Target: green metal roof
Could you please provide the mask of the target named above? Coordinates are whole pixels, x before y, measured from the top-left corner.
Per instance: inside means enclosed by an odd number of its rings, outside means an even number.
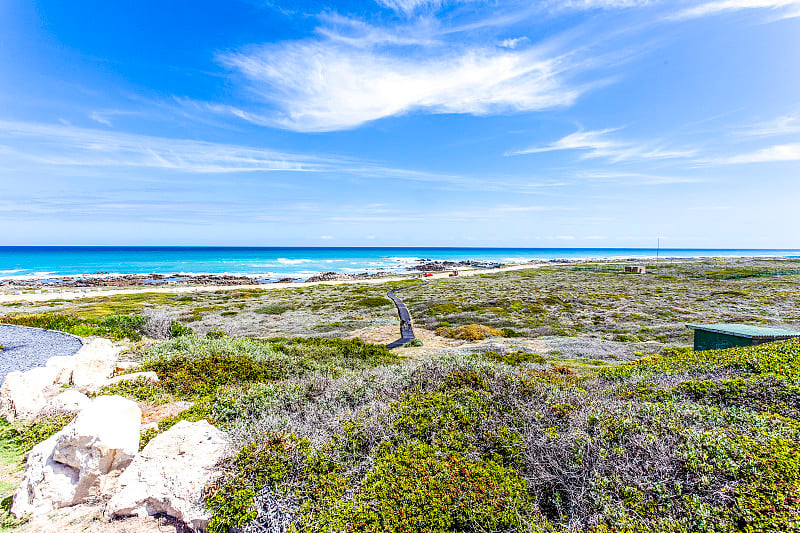
[[[694,330],[696,329],[740,337],[760,339],[783,339],[796,337],[800,337],[800,331],[796,331],[765,327],[737,324],[688,324],[687,328]]]

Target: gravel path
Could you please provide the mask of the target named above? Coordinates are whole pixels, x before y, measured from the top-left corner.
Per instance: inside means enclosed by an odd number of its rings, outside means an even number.
[[[5,346],[0,352],[0,384],[5,378],[6,374],[13,371],[24,371],[36,367],[44,365],[48,358],[55,356],[72,356],[81,348],[82,344],[78,338],[59,332],[9,325],[0,325],[0,344]]]

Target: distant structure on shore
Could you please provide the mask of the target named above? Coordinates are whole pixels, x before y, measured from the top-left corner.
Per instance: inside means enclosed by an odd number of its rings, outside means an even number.
[[[625,272],[631,273],[644,274],[646,273],[646,267],[644,266],[625,266]]]
[[[694,350],[697,351],[756,345],[781,340],[800,337],[800,331],[795,331],[764,327],[736,324],[688,324],[686,327],[694,331]]]

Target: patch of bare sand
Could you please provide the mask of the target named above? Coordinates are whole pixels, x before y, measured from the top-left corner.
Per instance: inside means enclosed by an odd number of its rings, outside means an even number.
[[[194,403],[186,401],[179,401],[163,404],[155,404],[148,402],[138,402],[140,408],[142,412],[142,425],[153,423],[157,423],[169,417],[174,416],[191,407]]]
[[[438,336],[433,332],[421,327],[414,327],[415,336],[422,341],[423,346],[413,347],[406,346],[393,349],[392,353],[400,356],[414,358],[430,354],[444,348],[456,346],[458,342]],[[387,344],[398,339],[400,335],[399,323],[393,325],[373,326],[360,329],[351,333],[346,339],[358,338],[366,342],[377,344]]]

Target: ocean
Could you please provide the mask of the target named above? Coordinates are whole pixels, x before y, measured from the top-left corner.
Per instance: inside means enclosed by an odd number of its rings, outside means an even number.
[[[669,249],[641,248],[508,248],[314,247],[53,247],[0,247],[0,279],[23,279],[104,274],[218,274],[245,275],[267,281],[285,277],[306,278],[317,273],[330,271],[348,273],[387,271],[402,272],[422,259],[463,261],[468,260],[507,263],[537,260],[638,258],[663,257],[705,257],[762,256],[800,257],[800,249]]]

